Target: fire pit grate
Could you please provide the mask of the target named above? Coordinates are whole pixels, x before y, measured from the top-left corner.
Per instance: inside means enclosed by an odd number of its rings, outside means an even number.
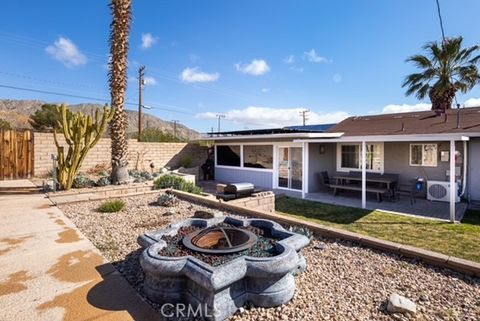
[[[250,226],[239,228],[229,224],[222,223],[213,226],[207,229],[193,226],[181,227],[176,235],[172,236],[164,235],[162,238],[168,245],[159,252],[160,256],[175,257],[190,255],[199,259],[204,262],[214,266],[218,266],[242,256],[261,257],[272,257],[278,254],[276,247],[276,240],[270,237],[267,232],[261,229]],[[222,227],[224,230],[235,229],[245,232],[250,236],[253,235],[255,242],[245,248],[235,251],[220,253],[222,252],[209,251],[205,249],[196,250],[185,245],[185,239],[197,235],[201,232],[207,230],[214,230]]]

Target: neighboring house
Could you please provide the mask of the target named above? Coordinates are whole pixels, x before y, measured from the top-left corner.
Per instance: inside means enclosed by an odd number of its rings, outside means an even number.
[[[432,111],[353,117],[348,118],[335,125],[298,126],[275,129],[249,130],[211,134],[210,139],[215,141],[215,175],[217,180],[227,182],[248,181],[262,188],[291,190],[301,192],[303,198],[307,194],[322,191],[322,183],[319,174],[325,171],[331,176],[336,174],[357,171],[364,178],[359,183],[362,202],[362,207],[366,208],[367,196],[366,179],[373,173],[395,175],[398,179],[398,184],[407,183],[418,177],[431,181],[449,182],[453,186],[459,186],[459,192],[466,201],[480,201],[480,108],[465,108],[458,110],[450,110],[445,114],[439,115]],[[456,193],[450,193],[450,216],[454,217],[457,198]],[[366,161],[363,167],[362,156]],[[451,171],[456,175],[450,176]]]

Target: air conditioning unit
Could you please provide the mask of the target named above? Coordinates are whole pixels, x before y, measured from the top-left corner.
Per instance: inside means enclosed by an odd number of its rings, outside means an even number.
[[[458,191],[459,187],[457,183],[454,184],[454,189],[453,192],[450,186],[450,182],[442,181],[427,181],[427,200],[437,201],[450,202],[450,194],[451,192],[455,193],[455,202],[460,202],[460,198],[458,195]]]

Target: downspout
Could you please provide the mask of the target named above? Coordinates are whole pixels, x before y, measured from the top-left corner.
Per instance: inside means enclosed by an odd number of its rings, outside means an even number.
[[[465,194],[467,182],[467,163],[468,159],[467,146],[467,141],[463,141],[463,150],[464,156],[463,154],[464,160],[463,175],[462,190],[460,195],[458,196],[462,197]]]

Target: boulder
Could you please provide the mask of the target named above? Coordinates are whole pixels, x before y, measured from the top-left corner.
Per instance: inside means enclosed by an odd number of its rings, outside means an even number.
[[[224,216],[224,213],[220,211],[208,212],[210,211],[197,210],[194,214],[194,218],[198,218],[207,219],[216,218]]]
[[[387,311],[391,313],[411,314],[415,314],[416,312],[416,304],[412,301],[396,293],[394,293],[390,295],[387,305]]]

